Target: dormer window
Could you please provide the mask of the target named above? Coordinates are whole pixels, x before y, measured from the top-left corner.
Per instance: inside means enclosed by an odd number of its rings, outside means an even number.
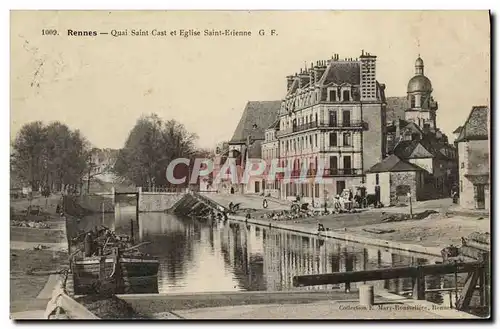
[[[329,89],[329,101],[331,101],[332,102],[337,100],[337,95],[336,90],[331,89],[330,91]]]
[[[348,90],[344,90],[343,93],[343,101],[350,101],[350,91]]]

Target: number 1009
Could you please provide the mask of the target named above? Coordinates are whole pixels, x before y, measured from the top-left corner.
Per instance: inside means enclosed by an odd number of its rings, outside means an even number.
[[[45,29],[43,30],[42,31],[42,35],[58,35],[58,34],[57,30],[53,29]]]

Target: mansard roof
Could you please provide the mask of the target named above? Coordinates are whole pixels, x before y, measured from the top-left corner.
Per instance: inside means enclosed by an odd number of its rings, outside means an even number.
[[[263,140],[265,136],[264,134],[266,129],[277,119],[279,110],[281,105],[281,101],[248,101],[239,122],[229,143],[232,144],[244,144],[249,136],[254,140]]]
[[[266,129],[278,129],[279,127],[280,119],[278,118]]]
[[[320,80],[320,85],[326,85],[332,83],[339,85],[346,83],[353,85],[360,85],[360,62],[354,61],[336,61],[332,60]]]

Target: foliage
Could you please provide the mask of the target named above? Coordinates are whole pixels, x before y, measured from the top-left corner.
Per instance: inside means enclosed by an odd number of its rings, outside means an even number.
[[[187,131],[184,125],[174,120],[164,121],[154,114],[138,118],[136,124],[130,132],[124,148],[120,150],[114,169],[116,174],[129,180],[138,186],[148,187],[157,186],[170,186],[166,178],[166,170],[171,161],[178,158],[184,158],[193,159],[199,154],[195,147],[196,135]],[[178,164],[174,175],[179,178],[188,173],[189,168]]]
[[[22,127],[12,145],[11,164],[13,173],[23,181],[27,183],[36,191],[41,187],[49,191],[58,191],[68,189],[75,189],[80,185],[88,164],[87,159],[89,152],[89,143],[78,130],[72,131],[65,125],[59,122],[55,122],[45,126],[40,120],[26,124]]]

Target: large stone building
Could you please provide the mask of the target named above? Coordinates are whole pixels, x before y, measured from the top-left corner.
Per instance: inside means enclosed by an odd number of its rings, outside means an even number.
[[[384,85],[376,81],[376,56],[363,52],[359,59],[348,59],[340,60],[338,54],[326,61],[319,61],[314,65],[295,74],[287,77],[287,93],[281,104],[279,116],[279,125],[276,129],[279,145],[280,162],[292,169],[291,181],[281,180],[281,198],[300,196],[310,200],[315,199],[321,203],[326,199],[341,193],[344,189],[359,186],[364,181],[364,172],[384,158],[386,149],[386,130]],[[323,184],[313,181],[321,162],[325,168],[322,176],[332,180],[333,184]],[[308,168],[306,182],[299,182],[294,178],[302,177],[301,170],[304,166]]]
[[[487,106],[474,106],[464,125],[456,129],[458,136],[456,141],[458,148],[460,198],[459,202],[461,207],[471,209],[489,209],[490,193],[490,172],[489,129],[489,112]]]
[[[265,132],[265,138],[262,144],[262,158],[266,163],[267,167],[266,173],[269,173],[270,166],[273,160],[279,159],[280,154],[279,143],[277,136],[277,132],[279,131],[279,119],[276,119],[273,123]],[[276,198],[280,198],[280,183],[277,177],[273,179],[266,179],[265,186],[265,194]]]
[[[432,97],[432,85],[430,79],[424,75],[424,62],[419,56],[415,63],[415,74],[408,82],[406,98],[397,97],[389,98],[387,116],[392,120],[387,123],[387,154],[396,156],[401,160],[418,166],[425,170],[423,180],[419,181],[422,185],[417,194],[413,188],[413,196],[420,200],[444,197],[450,197],[452,188],[457,181],[458,173],[456,148],[448,142],[447,136],[441,132],[436,123],[436,113],[438,109],[438,104]],[[396,190],[407,195],[407,188],[396,188],[392,186],[382,186],[371,182],[367,186],[367,193],[384,193],[388,190]],[[400,186],[412,186],[414,182],[413,177],[406,183],[399,181]],[[393,195],[391,200],[396,200],[400,195]],[[377,192],[381,189],[386,191]]]

